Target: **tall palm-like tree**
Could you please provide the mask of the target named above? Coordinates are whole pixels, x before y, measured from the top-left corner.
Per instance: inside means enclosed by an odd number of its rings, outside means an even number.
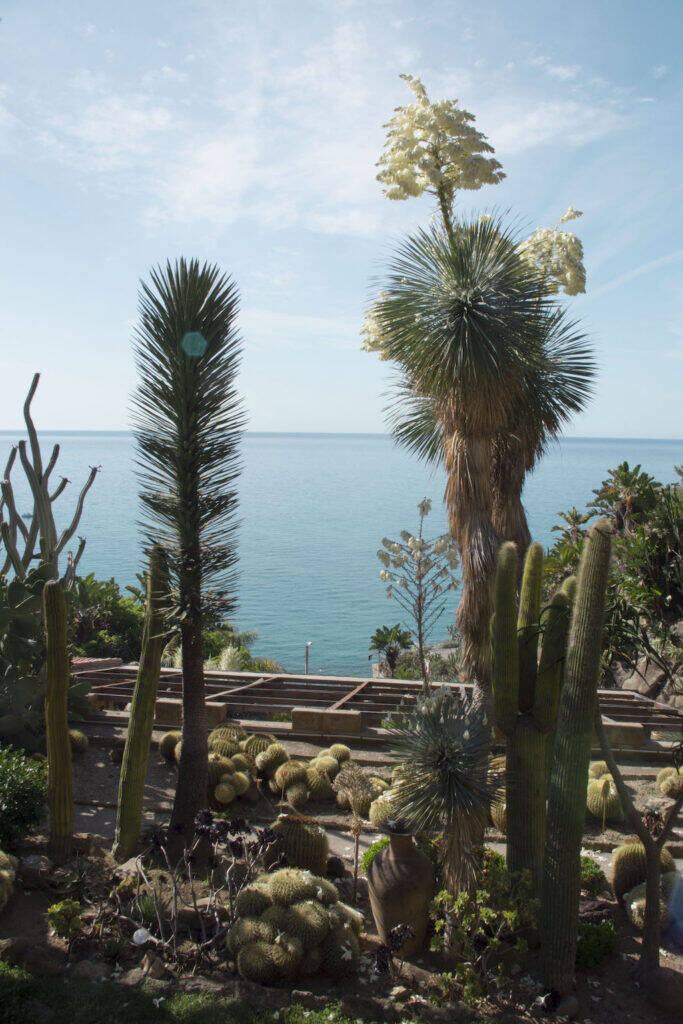
[[[451,531],[461,550],[463,585],[457,620],[463,637],[463,657],[482,698],[487,698],[490,686],[489,628],[495,561],[500,540],[494,516],[505,533],[521,506],[521,482],[544,442],[532,425],[545,424],[547,430],[563,405],[551,385],[560,381],[581,390],[570,355],[580,366],[583,341],[550,296],[541,274],[519,255],[517,238],[498,218],[458,224],[449,233],[435,228],[407,239],[391,262],[374,315],[383,355],[397,363],[401,371],[396,403],[390,413],[394,438],[425,458],[442,461],[447,473],[446,500]]]
[[[207,730],[202,650],[202,596],[211,587],[213,598],[220,597],[226,615],[235,605],[236,561],[235,535],[238,500],[235,485],[240,470],[239,445],[243,428],[243,414],[235,383],[241,357],[241,342],[236,327],[238,292],[235,283],[215,266],[181,259],[151,271],[149,283],[141,283],[135,351],[139,380],[133,403],[144,528],[148,543],[161,543],[169,554],[175,597],[174,613],[181,635],[183,683],[182,702],[182,746],[170,832],[170,845],[176,856],[191,838],[195,815],[205,802],[207,763]]]
[[[530,535],[522,500],[522,492],[526,475],[532,470],[550,442],[557,437],[565,423],[576,413],[583,409],[592,392],[595,365],[592,348],[584,335],[558,309],[547,319],[543,349],[537,362],[529,366],[517,404],[506,428],[494,441],[493,464],[493,480],[494,498],[492,522],[502,541],[515,541],[519,554],[520,575],[523,568],[523,554],[530,542]]]

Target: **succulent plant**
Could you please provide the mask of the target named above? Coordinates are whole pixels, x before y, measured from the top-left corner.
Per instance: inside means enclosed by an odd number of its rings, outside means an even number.
[[[597,761],[591,763],[589,769],[589,778],[594,779],[599,779],[603,776],[609,773],[609,767],[605,761]]]
[[[380,830],[384,829],[388,821],[397,817],[396,793],[390,788],[383,793],[371,803],[368,812],[368,818],[371,824]]]
[[[615,785],[611,777],[606,775],[589,782],[587,789],[587,809],[591,816],[602,821],[603,827],[606,821],[624,821],[624,811]]]
[[[177,730],[166,732],[159,741],[158,748],[160,753],[165,760],[170,761],[175,761],[175,748],[182,738],[182,733]]]
[[[175,744],[174,751],[174,759],[176,763],[179,763],[180,761],[182,750],[182,739]]]
[[[351,756],[351,752],[348,746],[340,743],[336,743],[331,745],[328,751],[329,756],[333,757],[340,765],[348,761]]]
[[[336,801],[337,805],[341,810],[348,811],[351,809],[350,798],[347,790],[338,790],[336,796]]]
[[[372,799],[374,799],[389,788],[389,784],[385,780],[378,776],[371,776],[369,780],[373,792]]]
[[[267,734],[256,734],[249,736],[246,740],[242,741],[242,748],[247,754],[255,758],[261,753],[265,751],[268,747],[276,742],[274,736]]]
[[[335,797],[331,782],[328,776],[324,773],[319,772],[316,768],[309,766],[306,771],[306,781],[310,794],[311,799],[316,802],[323,802],[331,800]]]
[[[231,954],[235,956],[240,948],[255,942],[273,943],[277,934],[275,926],[253,916],[240,916],[233,924],[226,935],[226,945]]]
[[[273,957],[278,977],[285,981],[293,980],[299,974],[304,955],[304,948],[302,943],[296,936],[286,933],[277,936],[273,947]]]
[[[679,774],[675,774],[666,777],[662,782],[660,788],[662,793],[666,796],[672,799],[676,799],[683,789],[683,776]]]
[[[578,910],[581,882],[580,854],[586,811],[586,792],[594,727],[594,719],[603,647],[603,630],[607,588],[611,563],[613,526],[604,518],[593,525],[585,539],[581,555],[562,674],[563,678],[549,785],[541,915],[543,977],[546,988],[567,995],[573,986],[578,938]]]
[[[330,755],[322,754],[315,758],[311,763],[316,770],[325,774],[332,780],[336,777],[340,769],[340,764],[335,758]]]
[[[364,923],[364,918],[362,913],[358,910],[342,902],[337,902],[330,911],[330,918],[333,926],[348,924],[351,928],[356,936],[360,938]]]
[[[228,780],[220,783],[214,788],[213,794],[214,800],[220,807],[227,806],[233,802],[237,795],[235,788]]]
[[[330,918],[329,913],[317,900],[306,900],[294,903],[288,908],[286,931],[301,941],[305,949],[316,948],[325,937],[330,929]]]
[[[244,729],[240,726],[236,724],[223,724],[210,731],[208,738],[208,745],[210,746],[213,740],[221,738],[228,739],[240,742],[246,739],[247,735]]]
[[[62,583],[57,580],[48,580],[43,588],[43,620],[45,629],[47,650],[45,713],[48,772],[48,801],[51,856],[58,864],[68,859],[72,846],[73,799],[72,760],[67,715],[67,705],[69,681],[69,657],[67,645],[67,615],[66,600]]]
[[[287,787],[285,794],[287,803],[295,810],[300,811],[305,807],[309,799],[309,791],[305,782],[299,782]]]
[[[265,910],[272,906],[272,899],[269,892],[267,884],[252,883],[243,887],[239,893],[235,902],[235,909],[238,917],[242,918],[257,917],[263,914]]]
[[[236,771],[233,774],[223,777],[222,782],[229,780],[237,796],[242,796],[249,789],[251,782],[249,775],[244,772]]]
[[[323,967],[331,977],[346,977],[357,969],[359,958],[358,935],[362,926],[362,915],[338,901],[338,893],[332,883],[307,871],[286,868],[262,876],[242,890],[236,901],[237,920],[230,929],[227,939],[228,950],[237,960],[238,971],[242,977],[264,984],[272,984],[275,980],[292,981],[297,977],[315,975]]]
[[[240,975],[247,980],[264,985],[272,984],[278,976],[275,960],[277,954],[275,944],[258,941],[242,946],[239,950],[237,957],[237,965]]]
[[[81,731],[70,728],[69,733],[72,755],[76,758],[83,756],[89,745],[88,737]]]
[[[643,883],[624,895],[624,908],[631,924],[640,932],[644,931],[646,901],[645,884]],[[660,896],[659,917],[660,934],[666,932],[670,925],[670,917],[668,905],[664,898]]]
[[[329,855],[329,843],[326,833],[314,820],[283,814],[277,820],[272,827],[277,837],[277,852],[283,852],[290,866],[311,871],[316,875],[323,875],[326,869],[327,859]]]
[[[252,767],[254,766],[253,762],[242,753],[238,753],[231,756],[230,760],[233,767],[236,771],[251,772]]]
[[[226,758],[231,758],[232,756],[240,753],[240,747],[238,741],[233,738],[225,736],[220,736],[212,740],[209,740],[208,748],[210,752],[216,753]]]
[[[273,901],[282,906],[287,906],[308,899],[314,899],[316,895],[316,889],[314,877],[311,872],[299,870],[292,868],[283,868],[267,876],[268,882],[268,890]]]
[[[290,759],[284,747],[278,743],[271,743],[267,748],[257,755],[256,760],[256,765],[258,769],[272,776],[280,765],[281,765]]]
[[[657,774],[656,781],[657,786],[661,789],[663,782],[668,778],[678,775],[678,771],[676,767],[672,766],[668,766],[664,768]]]
[[[356,973],[360,959],[360,948],[357,938],[350,924],[332,928],[321,944],[321,965],[324,971],[331,977],[338,979],[348,977]]]
[[[496,829],[504,835],[507,833],[507,806],[505,802],[495,801],[491,804],[490,811],[492,822]]]
[[[117,860],[127,860],[137,851],[142,819],[145,784],[154,722],[163,648],[166,641],[166,619],[169,595],[169,568],[165,550],[159,545],[153,545],[150,552],[146,586],[145,616],[139,661],[119,779],[118,802],[113,854]],[[75,737],[72,733],[72,749]]]
[[[307,770],[305,765],[298,761],[287,761],[280,765],[275,771],[273,778],[275,785],[279,791],[284,791],[290,786],[306,781]]]
[[[644,846],[638,841],[632,841],[619,846],[614,852],[612,863],[612,888],[617,899],[621,900],[625,893],[646,880],[646,855]],[[675,870],[675,862],[670,852],[664,847],[661,851],[660,861],[662,874]]]
[[[4,909],[12,894],[15,880],[18,861],[13,857],[0,850],[0,912]]]
[[[230,760],[215,752],[211,752],[208,757],[208,767],[207,778],[208,786],[210,790],[217,786],[223,776],[227,774],[233,774],[234,770]]]
[[[491,625],[492,681],[496,724],[506,739],[506,764],[511,767],[505,776],[504,802],[510,807],[510,819],[508,823],[507,862],[512,873],[529,870],[535,893],[540,892],[545,848],[546,802],[551,744],[555,733],[562,680],[570,606],[567,596],[560,590],[546,608],[542,609],[543,549],[539,543],[531,544],[527,550],[520,593],[518,598],[518,561],[516,544],[508,541],[499,551],[495,582],[495,608]]]

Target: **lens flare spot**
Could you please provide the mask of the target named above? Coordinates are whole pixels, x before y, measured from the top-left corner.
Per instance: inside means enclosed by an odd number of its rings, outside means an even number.
[[[209,344],[200,332],[187,332],[182,340],[182,347],[186,354],[191,357],[200,357],[204,355]]]

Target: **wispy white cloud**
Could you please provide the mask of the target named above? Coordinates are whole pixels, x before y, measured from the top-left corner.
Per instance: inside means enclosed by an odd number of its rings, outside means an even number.
[[[662,64],[656,66],[651,69],[651,73],[654,78],[660,79],[666,76],[669,70],[667,65]]]
[[[581,69],[580,65],[563,65],[554,63],[548,56],[539,56],[531,59],[530,63],[533,66],[542,68],[548,75],[561,81],[569,81],[577,78]]]
[[[581,146],[627,126],[627,117],[610,102],[582,102],[571,100],[542,101],[521,107],[519,103],[506,102],[483,108],[481,112],[482,123],[486,123],[488,136],[495,141],[496,149],[500,154],[514,154],[542,145],[562,145]]]
[[[616,289],[640,277],[673,264],[683,259],[683,249],[679,249],[663,256],[647,262],[631,270],[620,275],[591,291],[592,297],[598,297]]]
[[[82,111],[70,116],[64,115],[52,118],[48,127],[40,136],[41,140],[63,160],[99,171],[117,171],[130,165],[149,152],[152,139],[169,129],[173,123],[173,115],[165,107],[152,104],[144,97],[125,97],[112,95],[87,105]]]

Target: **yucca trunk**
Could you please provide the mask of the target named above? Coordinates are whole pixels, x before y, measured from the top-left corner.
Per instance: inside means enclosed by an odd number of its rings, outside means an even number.
[[[174,805],[170,825],[169,848],[172,859],[178,859],[183,849],[193,841],[195,816],[206,804],[208,754],[204,672],[202,650],[201,578],[197,570],[188,573],[181,585],[181,606],[188,608],[188,614],[181,626],[181,639],[183,686],[182,707],[182,743]],[[191,557],[187,560],[196,567],[199,560]]]
[[[118,860],[125,860],[135,853],[139,839],[143,807],[144,789],[153,727],[162,654],[167,638],[165,632],[165,617],[168,599],[168,567],[163,549],[156,544],[150,552],[145,619],[140,658],[120,776],[116,827],[113,855]]]
[[[522,498],[526,469],[519,442],[514,439],[498,438],[494,446],[492,471],[493,475],[493,489],[492,522],[501,542],[510,541],[516,544],[518,554],[519,580],[520,584],[526,550],[532,542]]]
[[[448,477],[445,495],[451,533],[460,547],[462,574],[462,591],[457,613],[457,621],[463,640],[463,662],[474,683],[475,699],[488,713],[491,693],[490,622],[493,606],[493,589],[497,554],[500,542],[492,521],[493,494],[492,487],[492,451],[490,438],[484,435],[474,436],[457,432],[450,436],[445,448],[445,465]]]

